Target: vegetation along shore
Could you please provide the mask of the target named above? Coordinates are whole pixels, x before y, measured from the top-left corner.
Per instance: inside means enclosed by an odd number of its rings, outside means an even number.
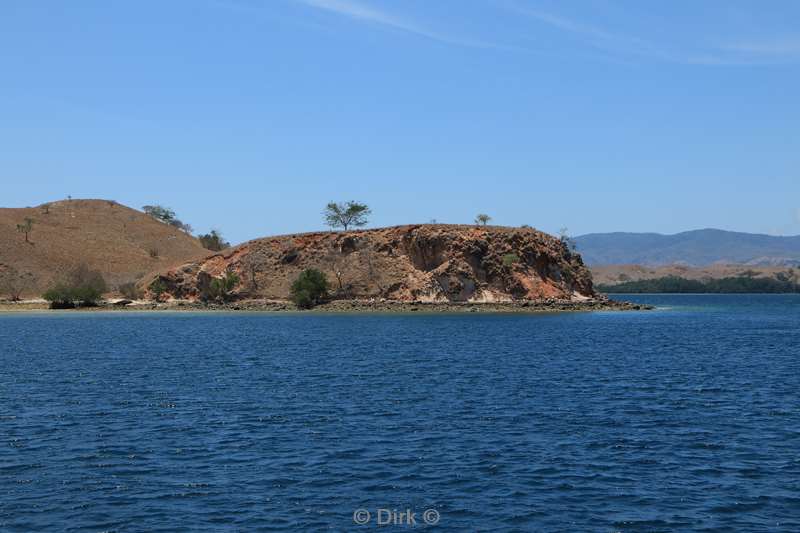
[[[599,291],[622,294],[651,293],[688,293],[692,294],[705,293],[723,294],[760,293],[800,293],[800,284],[793,268],[787,274],[779,273],[777,278],[744,276],[699,280],[673,276],[624,282],[616,284],[604,284],[598,285]]]

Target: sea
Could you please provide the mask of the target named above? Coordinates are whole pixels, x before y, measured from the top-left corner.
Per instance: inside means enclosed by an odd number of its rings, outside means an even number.
[[[626,295],[619,298],[657,306],[650,311],[513,314],[460,313],[358,314],[211,312],[41,312],[0,314],[0,532],[366,531],[370,530],[614,532],[800,532],[800,295]]]

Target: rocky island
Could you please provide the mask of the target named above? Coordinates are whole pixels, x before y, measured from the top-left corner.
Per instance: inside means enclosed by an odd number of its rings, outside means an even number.
[[[355,231],[310,233],[261,238],[164,271],[142,282],[141,287],[150,300],[174,306],[195,307],[201,302],[220,308],[281,310],[293,308],[288,302],[292,282],[307,268],[324,272],[331,285],[330,298],[320,309],[331,311],[418,311],[522,311],[616,309],[641,309],[639,305],[611,301],[594,289],[590,273],[579,256],[562,240],[532,228],[430,224],[423,224]],[[237,283],[224,298],[210,298],[212,282],[234,274]]]

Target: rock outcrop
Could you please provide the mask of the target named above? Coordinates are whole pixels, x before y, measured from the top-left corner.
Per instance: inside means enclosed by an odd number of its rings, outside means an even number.
[[[557,238],[531,228],[484,227],[426,224],[334,233],[330,232],[310,233],[257,239],[199,260],[165,271],[143,283],[145,289],[162,300],[177,299],[193,301],[204,298],[212,279],[234,271],[240,280],[232,294],[234,298],[288,299],[291,284],[303,269],[316,268],[325,273],[332,287],[332,297],[344,299],[383,298],[389,300],[431,302],[491,302],[554,299],[575,301],[598,297],[593,288],[591,275],[578,254],[571,251]],[[157,294],[153,294],[152,287],[158,287]]]

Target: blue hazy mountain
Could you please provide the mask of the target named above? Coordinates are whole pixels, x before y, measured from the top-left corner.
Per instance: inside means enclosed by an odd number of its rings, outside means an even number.
[[[630,233],[624,232],[587,234],[575,238],[576,245],[585,262],[590,265],[628,264],[659,265],[679,263],[696,266],[720,263],[758,265],[800,265],[800,236],[776,236],[735,232],[713,229],[701,229],[670,235],[654,233]]]

